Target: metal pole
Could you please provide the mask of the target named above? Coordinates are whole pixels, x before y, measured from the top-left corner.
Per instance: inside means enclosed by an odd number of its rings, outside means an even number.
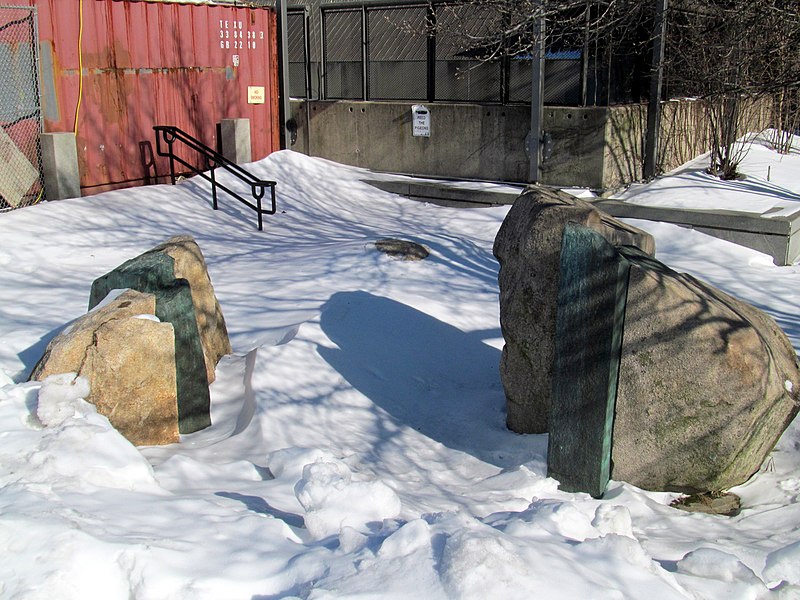
[[[366,101],[369,99],[369,37],[367,13],[366,7],[361,7],[361,19],[362,23],[361,27],[362,39],[362,54],[361,58],[362,62],[362,99]]]
[[[531,106],[531,125],[529,139],[529,183],[540,183],[541,162],[542,156],[543,118],[544,80],[545,37],[546,26],[543,14],[538,17],[534,26],[534,41],[532,49],[532,83]]]
[[[276,0],[276,4],[278,21],[279,68],[280,106],[280,136],[282,149],[288,148],[286,130],[286,123],[291,117],[291,109],[289,87],[289,65],[287,0]]]
[[[311,56],[311,50],[310,33],[308,7],[305,7],[303,11],[303,48],[304,56],[305,96],[306,100],[311,100],[313,94],[312,83]]]
[[[656,0],[656,9],[653,34],[653,43],[652,64],[650,84],[650,95],[648,104],[643,175],[646,180],[655,177],[657,170],[659,135],[661,116],[661,102],[666,24],[666,11],[668,7],[668,0]]]
[[[588,82],[589,48],[590,5],[588,0],[587,0],[585,8],[584,37],[583,44],[583,48],[581,60],[581,106],[587,106],[588,96]]]
[[[436,11],[431,3],[427,7],[426,28],[427,26],[427,50],[426,55],[427,100],[432,103],[436,98],[436,24]]]

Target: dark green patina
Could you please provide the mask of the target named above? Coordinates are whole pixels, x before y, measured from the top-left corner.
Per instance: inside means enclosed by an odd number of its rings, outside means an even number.
[[[627,293],[629,263],[603,236],[592,230],[575,224],[567,224],[562,240],[553,379],[553,397],[549,419],[548,476],[558,479],[564,491],[587,492],[596,498],[603,495],[610,477],[612,434]]]

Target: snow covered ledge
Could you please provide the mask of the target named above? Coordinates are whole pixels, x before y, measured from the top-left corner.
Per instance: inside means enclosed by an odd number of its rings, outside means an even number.
[[[777,266],[790,265],[800,257],[800,207],[796,209],[773,207],[761,213],[719,209],[693,209],[637,204],[616,199],[596,199],[586,196],[582,197],[604,212],[616,218],[632,218],[673,224],[689,228],[770,255]],[[432,204],[457,207],[471,207],[505,205],[512,205],[521,191],[512,187],[464,182],[436,182],[398,177],[394,180],[368,181],[380,189]]]
[[[599,200],[593,205],[617,218],[633,218],[674,224],[693,229],[724,240],[759,251],[772,256],[774,264],[781,266],[791,265],[800,255],[800,208],[791,213],[777,207],[762,214],[731,210],[699,210],[651,206],[615,200]]]

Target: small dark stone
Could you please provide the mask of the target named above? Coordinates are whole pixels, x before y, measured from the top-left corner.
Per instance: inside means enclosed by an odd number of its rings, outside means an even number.
[[[380,251],[392,257],[400,258],[404,260],[423,260],[429,256],[429,251],[423,246],[414,242],[404,240],[392,239],[381,239],[375,242],[375,247]]]
[[[685,511],[727,516],[734,516],[738,514],[741,507],[740,498],[735,494],[728,492],[708,492],[683,497],[672,502],[671,506]]]

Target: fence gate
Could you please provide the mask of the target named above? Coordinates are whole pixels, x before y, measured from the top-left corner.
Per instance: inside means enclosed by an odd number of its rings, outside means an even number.
[[[41,198],[43,187],[40,174],[40,151],[39,136],[41,129],[41,113],[38,82],[37,27],[36,9],[31,7],[20,7],[0,5],[0,211],[5,211],[33,204]]]

